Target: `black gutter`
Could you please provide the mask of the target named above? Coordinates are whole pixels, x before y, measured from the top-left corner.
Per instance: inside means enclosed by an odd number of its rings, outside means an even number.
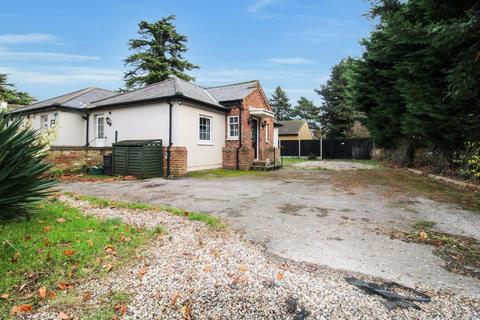
[[[169,143],[167,149],[167,170],[166,177],[170,177],[171,173],[170,170],[171,160],[171,156],[172,136],[172,114],[173,104],[169,99],[167,102],[169,105]]]
[[[228,111],[226,107],[207,103],[199,100],[181,95],[170,95],[172,96],[161,97],[148,99],[144,99],[125,102],[94,106],[88,109],[92,110],[107,109],[111,109],[123,107],[133,105],[143,104],[147,104],[157,102],[162,102],[166,101],[168,103],[169,100],[174,99],[181,100],[198,103],[224,112]]]
[[[225,106],[229,106],[236,105],[242,102],[244,100],[240,99],[234,99],[236,100],[231,100],[219,101],[220,104]]]
[[[10,114],[14,115],[19,114],[30,113],[42,111],[57,110],[69,111],[81,113],[85,112],[85,108],[80,108],[68,107],[56,105],[48,105],[50,106],[46,106],[33,109],[24,110],[20,109],[22,108],[11,111]]]

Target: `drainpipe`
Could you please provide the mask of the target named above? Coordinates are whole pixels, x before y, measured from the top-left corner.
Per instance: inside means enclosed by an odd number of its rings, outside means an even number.
[[[239,146],[237,147],[236,154],[236,166],[238,171],[240,169],[239,158],[239,153],[240,149],[242,146],[242,114],[243,109],[240,105],[239,108]],[[229,126],[227,129],[229,130]]]
[[[89,147],[89,120],[90,114],[88,113],[85,114],[83,118],[86,120],[86,142],[85,147]]]
[[[171,156],[172,136],[172,114],[173,104],[170,100],[166,102],[169,104],[169,141],[167,149],[167,172],[166,176],[169,177],[170,177],[171,173],[170,167],[171,163]]]

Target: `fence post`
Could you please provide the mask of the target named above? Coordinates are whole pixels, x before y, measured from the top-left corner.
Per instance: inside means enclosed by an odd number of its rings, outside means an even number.
[[[320,159],[323,160],[323,138],[320,138]]]
[[[298,157],[301,157],[301,140],[298,140]]]

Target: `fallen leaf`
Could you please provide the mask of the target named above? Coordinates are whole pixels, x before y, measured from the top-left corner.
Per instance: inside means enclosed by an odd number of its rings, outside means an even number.
[[[37,292],[38,297],[43,300],[45,299],[47,295],[47,291],[46,287],[43,286],[39,288]]]
[[[73,284],[69,284],[64,282],[60,282],[57,284],[57,288],[61,290],[65,290],[68,289],[73,288],[74,285]]]
[[[241,265],[239,268],[239,271],[242,272],[246,272],[247,271],[247,267],[245,265]]]
[[[139,270],[138,274],[140,278],[141,279],[142,279],[148,270],[148,268],[146,265],[141,269]]]
[[[16,263],[21,256],[20,252],[17,251],[14,255],[12,259],[11,260],[12,263]]]
[[[92,296],[92,293],[87,291],[87,292],[84,293],[82,297],[83,302],[85,302],[91,300]]]
[[[419,240],[423,240],[421,241],[428,239],[428,234],[424,231],[423,230],[419,232],[419,237],[418,235]]]
[[[92,233],[95,231],[93,229],[89,229],[88,228],[87,233]]]
[[[176,305],[178,298],[179,300],[180,294],[177,290],[177,292],[175,292],[172,298],[171,303],[172,305]]]
[[[20,305],[12,307],[11,312],[10,310],[10,315],[13,316],[17,315],[19,313],[31,313],[32,311],[32,306],[29,304],[23,304],[25,305]]]
[[[73,250],[65,250],[64,253],[64,255],[69,256],[71,256],[75,254],[75,251]]]
[[[67,320],[71,318],[66,314],[64,312],[60,312],[58,315],[58,319],[63,320]]]
[[[208,265],[204,267],[203,270],[205,272],[211,272],[212,270],[212,269],[211,265]]]
[[[9,298],[9,294],[2,294],[1,296],[0,294],[0,298],[3,299],[8,299]]]
[[[49,239],[48,238],[44,238],[43,241],[45,247],[48,247],[49,245]]]
[[[43,228],[43,230],[46,234],[47,233],[51,231],[51,226],[47,226]]]
[[[63,218],[59,218],[55,220],[58,221],[56,222],[61,224],[66,222],[67,221]]]
[[[110,272],[112,269],[113,268],[111,264],[106,264],[102,266],[106,272]]]
[[[89,247],[93,247],[93,242],[90,238],[88,241],[87,239],[87,243]]]
[[[281,272],[277,272],[276,277],[276,278],[278,281],[282,281],[284,278],[284,274]]]
[[[33,239],[32,238],[30,235],[25,235],[24,238],[25,241],[29,241]]]
[[[230,284],[235,285],[245,282],[245,278],[242,276],[234,276],[233,279],[232,283]]]
[[[53,291],[49,290],[48,293],[50,299],[52,300],[56,300],[57,296],[57,293]]]
[[[105,252],[105,253],[113,255],[116,255],[116,251],[114,247],[111,245],[107,245],[104,250]]]
[[[218,258],[220,256],[220,252],[216,249],[212,249],[211,252],[212,255],[216,258]]]
[[[118,313],[122,316],[126,314],[127,310],[127,308],[125,304],[119,304],[121,305],[116,305],[115,308],[117,312]]]
[[[130,242],[131,240],[131,238],[129,237],[125,237],[124,240],[126,242]]]
[[[192,308],[190,304],[188,303],[184,305],[183,305],[181,309],[181,314],[182,312],[183,318],[185,320],[191,320],[192,318]]]

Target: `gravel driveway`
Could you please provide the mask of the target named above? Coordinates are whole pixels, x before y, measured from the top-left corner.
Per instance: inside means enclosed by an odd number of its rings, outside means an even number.
[[[480,215],[419,197],[413,198],[397,193],[394,198],[384,196],[389,190],[381,186],[372,186],[348,192],[331,183],[332,172],[292,169],[269,173],[265,176],[256,176],[210,179],[189,178],[178,180],[157,179],[108,183],[69,183],[62,186],[65,191],[131,201],[138,201],[184,208],[191,211],[203,211],[222,217],[235,229],[243,233],[247,239],[263,246],[270,254],[300,262],[312,263],[397,281],[406,285],[437,289],[451,289],[455,292],[469,296],[480,297],[480,281],[446,271],[442,266],[443,260],[433,254],[431,246],[391,239],[386,230],[396,229],[409,230],[414,223],[420,220],[432,220],[436,222],[435,228],[440,231],[480,238]],[[398,206],[391,203],[405,203],[409,206]]]
[[[132,263],[104,277],[89,281],[70,291],[68,302],[55,302],[23,318],[37,320],[58,319],[60,310],[64,317],[99,319],[98,315],[103,309],[115,308],[108,302],[111,295],[122,293],[130,301],[121,307],[115,306],[122,319],[320,319],[472,319],[480,307],[480,301],[464,298],[443,292],[429,292],[433,299],[429,304],[421,304],[422,310],[406,309],[387,310],[383,300],[377,296],[370,296],[345,282],[345,277],[355,275],[349,272],[340,272],[328,268],[297,263],[270,256],[259,246],[245,241],[237,234],[228,231],[214,232],[203,224],[164,213],[110,208],[96,208],[87,203],[63,196],[61,200],[90,214],[103,218],[120,218],[128,223],[139,226],[153,227],[160,225],[165,228],[166,234],[147,244],[142,253]],[[81,302],[87,292],[90,299]]]

